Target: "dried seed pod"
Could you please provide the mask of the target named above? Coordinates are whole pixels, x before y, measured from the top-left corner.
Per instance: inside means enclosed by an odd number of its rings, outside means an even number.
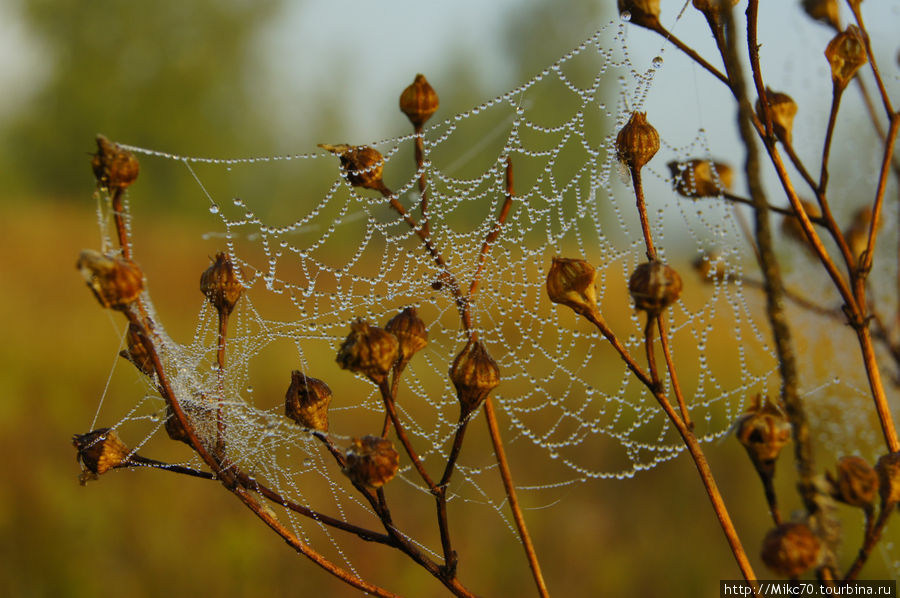
[[[884,455],[876,462],[875,469],[878,475],[879,481],[879,491],[882,501],[882,509],[889,505],[895,505],[900,502],[900,452],[895,452]]]
[[[839,7],[837,0],[803,0],[802,4],[805,11],[811,18],[822,22],[832,27],[837,31],[840,31]]]
[[[764,563],[775,573],[785,577],[794,578],[819,563],[822,553],[822,545],[819,539],[805,523],[784,523],[770,530],[764,538],[761,556]]]
[[[855,212],[850,225],[844,233],[846,241],[851,253],[855,260],[858,265],[868,247],[869,230],[871,225],[873,211],[870,206],[865,206]]]
[[[620,15],[627,12],[630,16],[630,22],[643,27],[654,29],[659,26],[660,4],[660,0],[618,0],[618,7]]]
[[[303,427],[324,432],[328,432],[328,406],[332,399],[332,393],[327,384],[318,379],[306,376],[297,370],[291,372],[291,382],[285,397],[285,415]]]
[[[471,339],[455,358],[449,372],[450,379],[454,385],[461,407],[461,420],[481,406],[492,390],[500,384],[500,373],[499,368],[482,343],[476,339]]]
[[[856,25],[850,25],[843,32],[839,32],[829,43],[825,51],[825,55],[829,62],[831,67],[833,83],[836,91],[841,91],[848,85],[860,67],[867,63],[868,60],[862,34]]]
[[[105,255],[93,250],[86,249],[82,251],[76,265],[95,296],[104,307],[121,310],[125,309],[138,298],[143,289],[143,276],[139,267],[132,261],[118,255]]]
[[[660,145],[659,135],[655,128],[646,121],[646,113],[638,112],[633,112],[627,124],[619,131],[616,141],[617,158],[631,170],[639,170],[652,159],[659,149]]]
[[[145,375],[150,376],[155,373],[155,367],[152,359],[145,347],[142,341],[140,328],[133,323],[130,323],[126,334],[127,350],[120,351],[119,355],[129,361]]]
[[[203,400],[201,396],[195,396],[193,401],[179,403],[182,409],[198,439],[206,446],[210,446],[214,440],[217,432],[217,419],[214,404]],[[167,404],[164,427],[170,439],[181,442],[191,446],[189,435],[180,422],[171,406]]]
[[[826,477],[831,487],[831,495],[837,500],[846,504],[864,509],[871,507],[878,492],[879,485],[878,474],[870,464],[860,457],[852,456],[844,456],[838,462],[835,476],[826,471]]]
[[[729,10],[738,3],[738,0],[692,0],[693,7],[702,12],[709,17],[717,20],[722,10]]]
[[[781,92],[776,92],[767,87],[766,92],[766,97],[770,109],[774,133],[776,138],[787,144],[792,143],[792,129],[793,121],[798,109],[796,102],[788,95]],[[756,106],[756,111],[761,121],[765,120],[762,111],[762,103],[757,99]]]
[[[675,184],[675,189],[681,196],[694,198],[717,196],[731,188],[733,180],[733,172],[731,167],[726,164],[706,160],[695,159],[684,162],[670,161],[668,165]]]
[[[91,166],[99,186],[112,190],[127,188],[135,181],[139,173],[139,163],[130,151],[125,150],[102,135],[98,135],[96,139],[98,149],[92,158]]]
[[[790,239],[801,244],[808,250],[813,250],[797,216],[791,216],[785,215],[782,220],[781,229],[783,234]],[[817,218],[821,217],[821,212],[818,205],[806,200],[801,200],[801,204],[808,217],[813,218]]]
[[[757,395],[748,412],[737,421],[735,427],[736,437],[746,450],[757,471],[762,475],[771,477],[774,473],[775,463],[778,456],[791,437],[791,425],[787,418],[778,406],[767,398],[762,404],[761,395]]]
[[[399,466],[399,454],[394,448],[390,440],[377,436],[368,435],[361,438],[354,438],[351,445],[345,453],[346,464],[342,471],[356,484],[371,488],[379,488],[394,478]]]
[[[233,264],[228,255],[219,251],[209,267],[200,276],[200,290],[220,314],[227,316],[231,313],[241,295],[243,288],[236,275]]]
[[[427,345],[427,333],[424,322],[418,316],[416,308],[409,306],[389,320],[384,329],[397,338],[399,345],[399,358],[397,363],[405,366],[412,357],[416,353]]]
[[[417,130],[421,128],[428,119],[432,116],[439,106],[439,100],[435,91],[422,74],[417,74],[413,83],[404,89],[399,100],[400,109],[407,117]]]
[[[677,300],[682,290],[682,281],[680,275],[671,267],[657,260],[652,260],[638,266],[632,274],[629,280],[629,291],[635,303],[636,309],[647,311],[649,315],[653,316],[657,315]]]
[[[319,144],[320,147],[338,156],[342,166],[346,172],[346,176],[351,185],[381,191],[386,189],[382,179],[384,159],[380,152],[369,146],[352,146],[345,144],[332,145],[326,144]]]
[[[351,324],[351,331],[340,348],[336,358],[338,365],[342,368],[363,374],[377,384],[384,382],[399,354],[399,342],[395,336],[378,327],[371,326],[363,320],[357,320]]]
[[[93,479],[109,470],[118,466],[125,462],[130,452],[129,448],[120,440],[115,431],[109,428],[102,428],[83,434],[77,434],[73,436],[73,444],[77,451],[77,459],[87,470],[80,478],[82,485],[88,480]]]
[[[552,302],[566,305],[579,313],[586,313],[597,309],[596,298],[596,292],[594,284],[596,273],[592,265],[581,259],[577,259],[554,257],[547,278],[546,284],[548,296]]]
[[[726,276],[726,267],[724,262],[716,252],[711,252],[700,255],[696,258],[692,264],[695,270],[705,279],[720,281],[724,280]]]

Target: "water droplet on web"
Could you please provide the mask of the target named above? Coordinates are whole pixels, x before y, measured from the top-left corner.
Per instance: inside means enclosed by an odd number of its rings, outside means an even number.
[[[657,56],[652,59],[652,66],[657,69],[661,67],[664,63],[664,59],[660,56]]]
[[[620,12],[620,18],[622,21],[629,22],[631,19],[631,15],[630,11],[625,10]]]
[[[209,210],[211,214],[218,214],[220,210],[218,206],[214,204],[210,205]]]

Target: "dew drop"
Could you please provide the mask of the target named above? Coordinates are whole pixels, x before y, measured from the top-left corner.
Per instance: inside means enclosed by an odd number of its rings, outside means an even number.
[[[211,214],[218,214],[220,210],[218,206],[214,204],[210,205],[209,210]]]
[[[657,69],[661,67],[664,63],[664,59],[660,56],[657,56],[652,59],[652,66]]]
[[[625,10],[620,12],[620,19],[623,21],[627,22],[631,20],[631,15],[630,11]]]

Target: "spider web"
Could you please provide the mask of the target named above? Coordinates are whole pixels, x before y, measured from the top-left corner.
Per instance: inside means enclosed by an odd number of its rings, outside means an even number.
[[[581,257],[596,265],[600,310],[631,353],[642,362],[644,316],[634,311],[627,293],[628,276],[647,257],[629,184],[623,184],[614,146],[616,133],[643,104],[663,58],[639,68],[628,53],[623,22],[609,24],[518,88],[424,129],[425,163],[420,173],[411,158],[412,134],[371,143],[383,154],[385,179],[400,202],[420,223],[418,177],[427,178],[429,236],[455,278],[466,289],[478,270],[485,238],[494,230],[505,195],[506,159],[514,165],[515,191],[510,214],[489,251],[471,309],[473,328],[499,365],[502,382],[493,395],[513,462],[543,464],[516,477],[521,490],[537,492],[598,478],[625,478],[679,456],[684,446],[657,403],[601,335],[565,308],[550,304],[544,287],[552,256]],[[292,368],[325,381],[334,389],[329,434],[338,446],[346,446],[352,437],[379,433],[384,409],[375,386],[338,368],[333,357],[357,317],[380,326],[406,306],[415,306],[428,329],[428,345],[408,366],[397,397],[400,416],[427,469],[444,463],[458,425],[459,404],[446,372],[465,342],[454,298],[439,282],[442,270],[428,254],[414,230],[376,193],[352,187],[333,156],[324,152],[232,159],[204,158],[124,146],[148,160],[181,165],[195,181],[217,227],[209,234],[237,264],[245,291],[231,319],[223,389],[216,368],[217,322],[215,310],[198,296],[198,317],[193,337],[183,344],[166,335],[163,319],[148,305],[158,328],[162,356],[178,398],[188,411],[209,409],[211,399],[224,401],[226,451],[235,464],[298,504],[320,509],[325,500],[343,516],[369,511],[319,442],[283,416],[283,394]],[[709,155],[702,131],[687,146],[667,143],[646,170],[651,226],[662,258],[681,272],[687,291],[668,313],[674,358],[698,437],[705,442],[721,438],[755,393],[777,394],[776,362],[742,282],[746,249],[736,211],[722,202],[684,199],[675,195],[665,162]],[[486,505],[506,519],[493,453],[484,439],[469,438],[450,486],[449,499]],[[165,403],[149,385],[144,396],[115,426],[140,427],[141,446],[157,436],[164,440]],[[276,178],[284,170],[310,172],[309,184],[291,193],[291,200],[273,208],[270,194],[246,180]],[[407,459],[402,459],[398,478],[388,488],[428,493]],[[293,527],[303,539],[318,528],[353,568],[333,533],[319,523],[291,516]],[[724,277],[694,273],[690,264],[700,254]],[[215,425],[197,421],[200,435],[215,435]],[[100,202],[100,223],[108,221],[108,204]]]

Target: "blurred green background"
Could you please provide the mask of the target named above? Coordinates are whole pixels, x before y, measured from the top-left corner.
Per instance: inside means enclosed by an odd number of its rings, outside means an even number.
[[[612,8],[593,1],[504,1],[489,10],[476,2],[455,3],[451,19],[438,2],[392,4],[216,0],[102,3],[1,0],[0,7],[3,96],[0,100],[0,257],[0,313],[4,313],[0,351],[0,452],[5,458],[5,481],[0,487],[0,594],[7,596],[251,596],[358,595],[288,549],[235,500],[212,484],[149,471],[117,472],[81,488],[70,435],[88,430],[120,342],[110,315],[97,307],[73,266],[80,249],[99,244],[89,160],[98,131],[117,141],[183,154],[228,157],[312,151],[318,142],[381,138],[407,132],[394,98],[419,70],[427,73],[448,111],[462,110],[532,75],[612,17]],[[716,596],[719,579],[739,576],[691,463],[682,457],[629,480],[580,484],[563,491],[558,503],[524,505],[552,593],[557,596]],[[147,274],[170,328],[190,330],[198,274],[206,265],[207,247],[198,251],[198,238],[208,227],[195,182],[144,171],[132,193],[139,252],[154,257]],[[533,591],[520,547],[493,514],[460,520],[457,537],[463,582],[484,596],[531,595]],[[756,475],[733,439],[709,447],[710,458],[754,564],[762,571],[756,552],[768,522]],[[375,546],[348,546],[348,553],[384,568],[387,587],[409,596],[442,595],[440,586],[405,560]],[[119,397],[144,390],[140,385],[115,379],[108,395]],[[779,482],[786,497],[792,497],[790,467],[785,463]],[[870,572],[885,571],[875,558]]]

